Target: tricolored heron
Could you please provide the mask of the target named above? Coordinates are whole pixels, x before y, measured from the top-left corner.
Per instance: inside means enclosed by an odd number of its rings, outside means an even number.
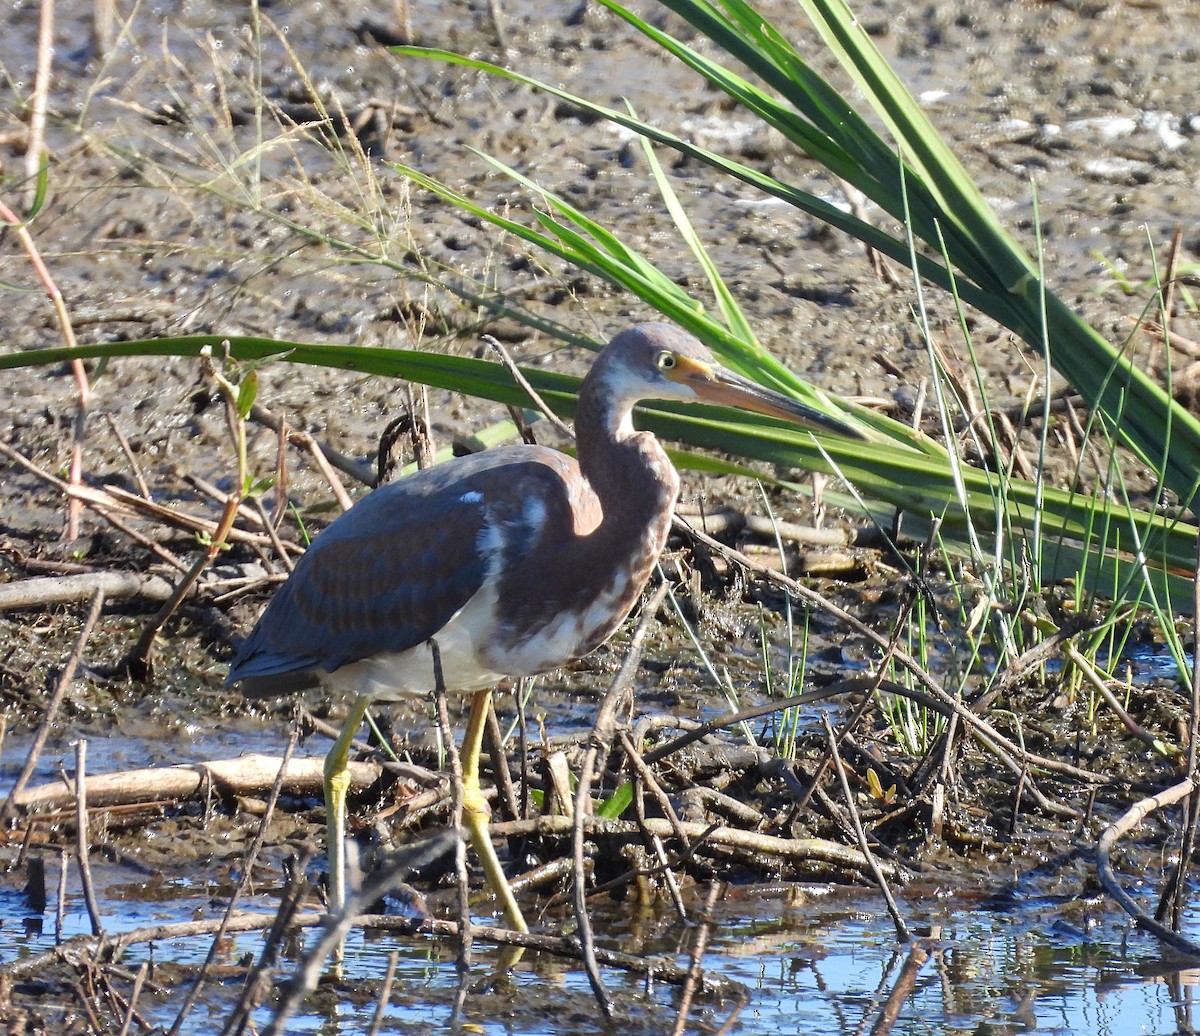
[[[862,435],[845,423],[722,368],[695,338],[670,325],[650,322],[624,330],[598,355],[579,391],[575,425],[578,461],[547,446],[513,445],[462,457],[387,484],[371,493],[319,534],[267,608],[230,667],[229,683],[314,674],[329,691],[356,696],[339,736],[326,758],[325,778],[331,911],[341,911],[345,895],[344,831],[349,749],[369,702],[435,693],[434,643],[448,691],[475,692],[463,746],[464,818],[475,849],[512,929],[528,931],[492,847],[487,827],[489,811],[477,775],[491,688],[502,678],[544,673],[588,654],[610,637],[637,602],[666,543],[679,487],[678,475],[654,435],[633,428],[632,409],[642,399],[701,401],[738,407],[852,437]]]

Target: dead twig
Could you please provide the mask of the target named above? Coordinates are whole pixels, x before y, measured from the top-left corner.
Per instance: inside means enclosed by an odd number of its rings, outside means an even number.
[[[495,351],[503,364],[519,386],[529,397],[536,407],[550,423],[554,427],[572,441],[574,440],[574,432],[545,402],[528,381],[501,343],[491,335],[482,335],[482,341]]]
[[[143,962],[139,968],[130,995],[127,1008],[119,1036],[127,1036],[136,1015],[136,1005],[142,989],[149,972],[149,962]]]
[[[697,538],[711,549],[835,619],[891,655],[894,661],[913,675],[927,693],[880,681],[879,686],[903,694],[919,702],[960,717],[977,741],[1016,775],[1021,774],[1021,758],[1030,766],[1093,783],[1108,783],[1110,778],[1057,760],[1031,754],[1003,735],[953,695],[949,694],[912,655],[894,646],[890,640],[847,611],[801,583],[755,562],[751,559],[677,519],[687,535]],[[1033,791],[1040,805],[1061,815],[1078,816],[1078,811],[1066,805],[1051,802],[1038,792]]]
[[[45,131],[54,49],[53,45],[55,0],[41,0],[39,7],[39,20],[34,88],[30,102],[28,139],[25,154],[25,168],[28,194],[32,202],[36,192],[36,181],[40,174],[45,146]]]
[[[172,596],[167,599],[144,629],[122,664],[135,680],[148,680],[152,671],[152,651],[159,632],[191,591],[203,572],[217,557],[226,546],[240,507],[247,478],[245,423],[241,403],[241,390],[246,386],[235,386],[216,368],[210,351],[202,351],[202,357],[212,378],[224,396],[226,416],[235,447],[236,465],[236,481],[234,490],[226,500],[221,517],[205,548],[179,582]],[[255,376],[252,371],[247,377],[248,381]]]
[[[15,980],[27,978],[62,963],[75,964],[90,957],[100,944],[100,938],[80,935],[44,953],[0,964],[0,976]],[[459,922],[428,917],[361,914],[351,918],[345,929],[359,927],[368,931],[391,932],[399,935],[459,939]],[[535,950],[570,960],[579,960],[581,952],[574,938],[534,933],[520,933],[508,928],[471,924],[471,938],[498,944]],[[133,930],[106,938],[113,956],[118,959],[130,946],[211,935],[222,922],[212,919],[160,925]],[[628,954],[597,947],[595,951],[599,962],[606,966],[676,985],[686,982],[687,971],[664,957]],[[238,912],[225,927],[228,934],[270,930],[279,922],[280,913]],[[329,920],[328,915],[315,912],[295,913],[284,926],[287,931],[324,927]],[[745,990],[740,984],[706,973],[700,983],[705,994],[734,994]]]
[[[284,786],[288,768],[299,738],[299,724],[293,723],[292,731],[258,827],[255,838],[245,856],[240,880],[227,905],[223,916],[224,926],[218,929],[213,938],[207,955],[194,982],[167,1035],[176,1036],[194,1005],[206,983],[211,968],[223,948],[223,941],[227,925],[234,913],[238,901],[247,890],[253,878],[254,867],[262,848],[280,794]]]
[[[713,882],[710,886],[703,912],[703,920],[698,929],[689,957],[689,965],[686,978],[682,990],[675,1024],[671,1036],[682,1036],[696,991],[703,974],[702,962],[711,930],[712,914],[721,886],[718,882]]]
[[[837,738],[827,712],[822,712],[822,720],[826,733],[834,768],[837,772],[855,836],[860,848],[880,889],[894,924],[899,942],[906,943],[912,938],[891,892],[890,887],[880,868],[867,840],[838,748]]]
[[[111,414],[106,412],[103,416],[126,458],[142,496],[147,499],[151,497],[151,492],[127,438]]]
[[[1167,744],[1150,732],[1142,728],[1125,709],[1109,687],[1107,682],[1071,641],[1065,641],[1062,646],[1063,653],[1078,670],[1086,681],[1101,697],[1117,717],[1129,733],[1155,753],[1178,758],[1182,756],[1182,752],[1176,747]]]
[[[247,974],[241,995],[222,1032],[222,1036],[240,1036],[249,1023],[252,1010],[256,1002],[264,998],[270,983],[268,969],[274,964],[284,936],[293,928],[301,904],[308,890],[308,883],[304,875],[306,860],[297,866],[275,914],[257,961]],[[311,960],[315,961],[315,968],[319,970],[334,944],[322,941],[313,952]],[[298,1002],[311,986],[297,987],[295,983],[302,972],[297,972],[292,987],[296,1001],[284,1000],[285,1005]],[[336,945],[340,946],[346,932],[342,931],[337,934]],[[327,935],[335,931],[335,926],[327,926]],[[281,1005],[275,1017],[279,1018],[283,1009]],[[302,981],[307,982],[310,977],[306,972]],[[323,951],[318,955],[317,948]]]
[[[378,1036],[390,997],[399,960],[399,951],[393,951],[389,954],[388,965],[377,1000],[376,1009],[366,1036]]]
[[[96,899],[94,887],[91,876],[89,856],[86,772],[86,739],[80,738],[76,743],[76,764],[75,787],[76,817],[76,851],[82,889],[93,933],[97,937],[103,933],[103,926]]]
[[[463,1005],[471,962],[470,903],[469,899],[470,881],[466,858],[466,842],[462,834],[464,803],[464,782],[462,765],[448,711],[447,690],[444,682],[440,651],[436,638],[429,639],[434,676],[437,718],[450,769],[451,787],[452,830],[456,832],[455,849],[455,865],[458,915],[460,923],[456,963],[459,981],[454,1013],[457,1019]]]
[[[188,514],[143,498],[113,485],[98,489],[88,486],[72,486],[32,462],[6,443],[0,441],[0,455],[6,456],[69,497],[77,499],[111,521],[110,512],[141,516],[187,533],[211,537],[218,532],[218,522]],[[272,546],[269,537],[233,527],[226,533],[229,540],[263,548]],[[187,567],[167,554],[165,560],[183,569]],[[304,548],[288,545],[297,553],[302,553]],[[128,529],[113,521],[114,525],[124,531]]]
[[[1152,934],[1167,946],[1192,958],[1200,958],[1200,945],[1174,931],[1144,912],[1120,885],[1112,868],[1111,851],[1119,839],[1136,828],[1152,813],[1192,796],[1199,785],[1195,777],[1189,777],[1157,795],[1145,798],[1136,803],[1116,821],[1103,831],[1096,847],[1096,863],[1099,880],[1108,892],[1134,921],[1137,926]]]
[[[616,713],[629,694],[648,635],[660,605],[666,596],[668,585],[664,580],[647,601],[620,669],[608,688],[593,725],[579,775],[572,826],[572,851],[574,862],[572,899],[583,962],[593,992],[606,1019],[613,1018],[613,1009],[601,976],[595,952],[594,938],[587,909],[586,878],[584,867],[584,839],[585,819],[589,814],[592,781],[601,755],[609,753],[616,728]]]
[[[1185,898],[1186,874],[1194,853],[1200,816],[1200,797],[1190,796],[1185,811],[1180,852],[1155,913],[1155,919],[1161,921],[1170,914],[1172,929],[1179,931]],[[1188,775],[1194,779],[1198,776],[1198,762],[1200,758],[1200,687],[1200,653],[1194,649],[1192,661],[1186,765]],[[1196,548],[1196,574],[1193,579],[1193,615],[1200,615],[1200,594],[1200,539]],[[1178,243],[1178,230],[1173,244]]]
[[[0,221],[12,227],[51,301],[65,346],[73,350],[77,344],[71,319],[62,293],[42,258],[25,221],[19,219],[13,211],[0,200]],[[78,395],[78,401],[72,435],[72,445],[68,484],[75,489],[82,488],[82,447],[91,395],[89,380],[82,360],[74,359],[70,363]],[[42,80],[43,53],[45,64],[45,82],[40,84],[42,89],[48,89],[49,63],[52,50],[52,0],[42,0],[43,23],[39,35],[39,57],[38,80]],[[78,537],[81,505],[73,496],[69,501],[65,538],[71,542]],[[37,163],[35,172],[40,170],[41,148],[40,144],[29,152]]]
[[[668,797],[650,769],[645,763],[627,729],[621,729],[619,735],[623,749],[639,783],[650,791],[664,816],[672,826],[676,840],[682,845],[684,854],[690,854],[691,844]],[[660,837],[649,835],[651,846],[659,863],[681,923],[687,923],[687,918],[678,884],[673,873],[667,865],[666,855]],[[638,815],[639,822],[645,819],[641,795],[636,800],[639,806]]]
[[[911,944],[903,967],[871,1030],[871,1036],[883,1036],[890,1032],[903,1007],[907,1003],[915,988],[917,977],[931,954],[924,940],[919,940]]]
[[[333,473],[334,467],[363,485],[374,486],[375,476],[370,465],[350,457],[314,439],[309,433],[291,426],[283,419],[262,405],[257,403],[250,410],[250,419],[266,426],[288,441],[295,443],[309,453],[339,499],[339,504],[344,511],[351,505],[345,489]]]

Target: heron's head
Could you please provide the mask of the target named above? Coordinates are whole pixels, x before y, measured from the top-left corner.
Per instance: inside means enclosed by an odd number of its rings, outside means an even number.
[[[729,370],[718,363],[710,350],[691,335],[672,325],[664,323],[642,323],[626,329],[614,337],[598,359],[594,371],[603,381],[604,390],[621,402],[630,405],[639,400],[652,399],[705,402],[763,414],[851,438],[866,438],[860,431],[843,421]]]

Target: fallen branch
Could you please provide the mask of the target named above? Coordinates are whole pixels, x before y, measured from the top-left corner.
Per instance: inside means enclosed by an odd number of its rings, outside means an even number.
[[[161,576],[136,572],[98,571],[89,573],[51,577],[37,577],[0,584],[0,612],[28,609],[41,609],[86,600],[101,592],[106,599],[140,598],[157,601],[166,600],[172,593],[172,584]]]
[[[857,850],[823,838],[787,838],[722,826],[715,827],[701,823],[680,822],[681,829],[691,841],[727,849],[779,858],[797,864],[823,864],[847,871],[862,872],[868,870],[868,860]],[[645,831],[667,840],[676,837],[670,821],[660,818],[647,818],[639,823],[588,816],[583,819],[584,834],[593,838],[620,838],[641,840]],[[510,838],[516,836],[570,836],[573,820],[563,816],[539,816],[532,819],[492,824],[489,829],[494,838]],[[881,863],[879,868],[893,880],[903,875],[895,864]]]
[[[1103,886],[1139,927],[1153,935],[1176,951],[1191,957],[1200,958],[1200,945],[1172,930],[1144,912],[1118,882],[1111,863],[1111,850],[1120,838],[1136,828],[1152,813],[1189,797],[1197,788],[1196,778],[1189,778],[1156,795],[1140,800],[1116,821],[1104,830],[1097,844],[1096,859],[1098,876]]]
[[[244,795],[264,792],[272,787],[280,770],[281,758],[274,756],[255,754],[231,759],[210,761],[195,764],[141,769],[88,777],[88,801],[93,807],[200,797],[209,783],[228,795]],[[30,788],[13,797],[13,806],[24,811],[71,808],[74,802],[74,789],[57,782]],[[284,791],[289,794],[314,794],[322,789],[324,760],[318,756],[291,759],[284,774]],[[351,789],[360,791],[372,785],[379,777],[382,768],[372,763],[351,762]]]

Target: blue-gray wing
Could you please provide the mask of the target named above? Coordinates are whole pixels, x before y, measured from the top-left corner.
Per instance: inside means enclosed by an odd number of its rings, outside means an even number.
[[[403,651],[429,640],[478,592],[489,572],[497,563],[511,564],[537,548],[549,515],[560,522],[569,503],[566,483],[573,461],[549,449],[518,447],[490,451],[452,461],[384,486],[364,498],[317,536],[284,585],[277,592],[231,666],[228,682],[316,671],[328,672],[376,654]]]

